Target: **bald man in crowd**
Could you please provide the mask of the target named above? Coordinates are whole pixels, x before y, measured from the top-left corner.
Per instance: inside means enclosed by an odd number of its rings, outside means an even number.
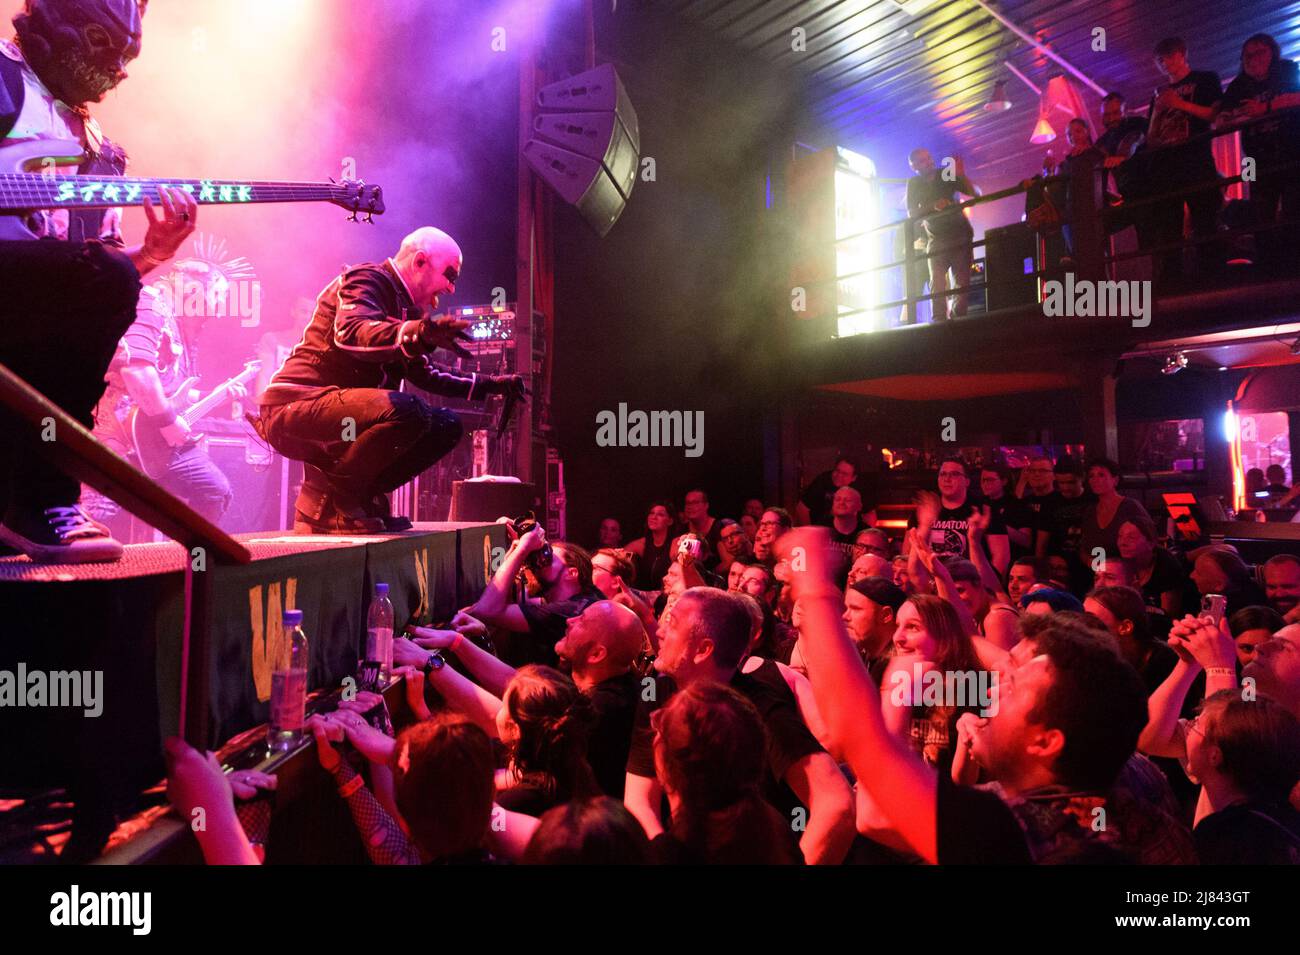
[[[622,799],[633,724],[642,684],[632,666],[649,641],[639,616],[627,607],[607,599],[590,603],[583,612],[568,619],[564,635],[554,646],[562,667],[568,669],[578,689],[591,701],[593,717],[588,736],[588,760],[604,794]],[[412,626],[407,629],[415,643],[427,650],[450,651],[466,669],[473,680],[500,699],[516,670],[456,631]],[[463,614],[456,619],[473,628],[478,622]]]
[[[387,494],[428,468],[455,446],[463,433],[459,419],[450,410],[435,408],[421,398],[399,390],[404,379],[426,392],[476,401],[494,394],[524,395],[523,379],[516,375],[496,376],[462,375],[431,361],[431,353],[442,347],[470,357],[458,342],[468,339],[467,322],[435,314],[441,295],[453,293],[462,268],[462,252],[450,235],[430,226],[408,234],[392,258],[346,269],[319,294],[311,320],[298,343],[257,400],[262,412],[258,430],[269,444],[288,458],[305,462],[305,478],[296,503],[295,534],[364,534],[405,530],[412,526],[408,518],[392,515]]]

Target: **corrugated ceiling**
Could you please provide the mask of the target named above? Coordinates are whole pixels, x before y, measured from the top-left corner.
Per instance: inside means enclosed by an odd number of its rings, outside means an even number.
[[[673,11],[781,68],[795,71],[806,85],[816,121],[828,141],[860,148],[879,143],[897,144],[935,131],[962,150],[974,168],[1043,154],[1027,140],[1037,116],[1037,97],[1001,64],[1008,59],[1041,88],[1061,67],[1020,39],[971,0],[907,0],[907,9],[921,9],[914,17],[896,0],[665,0]],[[1253,32],[1269,32],[1281,43],[1284,55],[1300,55],[1300,0],[1003,0],[995,6],[1026,33],[1047,44],[1103,88],[1123,90],[1134,107],[1143,105],[1161,79],[1150,53],[1161,37],[1177,34],[1186,39],[1193,68],[1214,70],[1227,79],[1237,73],[1241,43]],[[982,110],[998,78],[1006,79],[1012,109],[997,114]],[[805,30],[806,52],[796,52],[792,47],[796,26]],[[1105,51],[1094,51],[1094,29],[1105,29]],[[1097,109],[1099,96],[1086,90],[1088,108]]]

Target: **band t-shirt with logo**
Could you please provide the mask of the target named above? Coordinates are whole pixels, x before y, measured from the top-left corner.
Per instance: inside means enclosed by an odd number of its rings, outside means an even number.
[[[954,508],[942,507],[930,531],[929,545],[937,557],[956,557],[969,559],[967,528],[972,511],[985,502],[969,495],[967,499],[961,506]],[[1002,518],[991,509],[989,526],[985,533],[986,538],[999,535],[1005,536],[1007,532]],[[909,521],[909,526],[916,526],[915,513]]]
[[[1147,139],[1147,147],[1155,150],[1151,155],[1151,175],[1159,177],[1173,176],[1176,184],[1181,176],[1186,181],[1210,180],[1217,174],[1210,141],[1205,139],[1192,143],[1188,141],[1210,131],[1210,122],[1179,109],[1156,110],[1154,96],[1148,114],[1152,117]],[[1181,99],[1202,107],[1212,107],[1222,98],[1222,85],[1218,76],[1209,71],[1193,71],[1180,81],[1159,86],[1157,93],[1172,89]],[[1162,150],[1158,147],[1178,146],[1182,148]]]

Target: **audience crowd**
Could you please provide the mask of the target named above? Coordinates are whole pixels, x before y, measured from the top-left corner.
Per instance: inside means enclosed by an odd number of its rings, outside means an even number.
[[[637,538],[620,548],[617,521],[603,521],[595,553],[534,528],[516,538],[478,601],[440,628],[412,626],[394,642],[394,662],[406,703],[395,731],[382,696],[368,691],[308,720],[318,761],[338,790],[373,861],[383,864],[552,863],[1296,863],[1300,850],[1300,556],[1282,552],[1253,567],[1228,545],[1179,545],[1137,500],[1118,490],[1120,469],[1113,461],[1034,458],[1017,472],[944,459],[933,491],[921,491],[907,528],[880,527],[872,495],[848,457],[807,485],[794,512],[750,499],[738,519],[714,517],[706,490],[650,504]],[[209,806],[200,842],[209,862],[258,862],[264,835],[238,808],[270,777],[229,779],[211,759],[172,739],[169,793],[180,813]]]

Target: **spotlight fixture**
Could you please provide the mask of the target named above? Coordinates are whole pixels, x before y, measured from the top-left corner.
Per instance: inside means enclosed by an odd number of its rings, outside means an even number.
[[[1188,366],[1188,359],[1186,353],[1182,351],[1177,351],[1167,356],[1164,361],[1161,371],[1163,375],[1171,375],[1176,374]]]
[[[1006,93],[1006,80],[998,80],[995,84],[993,93],[990,98],[983,106],[984,111],[989,112],[1001,112],[1011,109],[1012,104],[1008,99]]]
[[[1050,143],[1056,139],[1057,135],[1052,125],[1046,116],[1040,115],[1030,138],[1030,142],[1037,145],[1041,145]]]

